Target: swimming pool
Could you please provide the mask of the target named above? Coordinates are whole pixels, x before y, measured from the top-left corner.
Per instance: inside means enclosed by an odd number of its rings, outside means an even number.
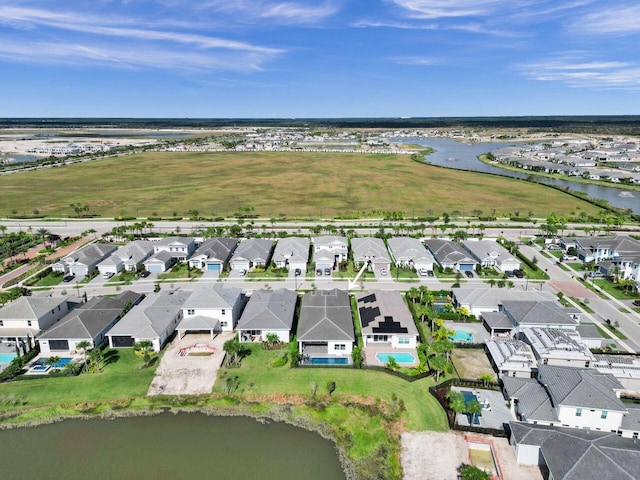
[[[337,358],[329,357],[314,357],[309,359],[312,365],[347,365],[349,362],[348,358],[344,358],[336,357]]]
[[[384,364],[388,363],[390,358],[394,358],[397,363],[414,363],[416,360],[413,354],[405,352],[400,352],[398,353],[377,353],[376,357],[378,361]]]
[[[0,355],[0,363],[11,363],[16,356],[16,354],[12,353],[3,353],[1,354]]]
[[[472,342],[473,340],[473,333],[462,330],[454,329],[455,335],[448,337],[455,342],[456,341],[461,341]]]
[[[470,391],[465,390],[461,390],[461,394],[462,394],[465,405],[474,400],[479,401],[477,396]],[[480,425],[480,421],[479,417],[483,415],[481,413],[474,415],[467,413],[467,418],[470,425]]]
[[[30,365],[30,369],[34,371],[46,371],[49,367],[49,365],[45,363],[46,358],[42,357]],[[72,358],[68,357],[60,357],[59,361],[50,366],[56,368],[61,368],[73,360]]]

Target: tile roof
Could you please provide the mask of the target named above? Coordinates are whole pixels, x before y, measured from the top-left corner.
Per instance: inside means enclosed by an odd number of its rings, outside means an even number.
[[[362,335],[382,334],[401,335],[400,334],[418,336],[418,331],[411,314],[400,293],[395,291],[371,290],[370,293],[361,293],[356,296],[358,310],[362,328]]]
[[[274,242],[270,240],[257,238],[251,238],[240,242],[231,259],[231,263],[237,260],[261,261],[265,262],[268,261]]]
[[[288,330],[292,327],[297,299],[297,294],[293,291],[286,289],[279,289],[274,291],[260,290],[253,292],[246,307],[242,314],[237,326],[237,330],[271,329]]]
[[[302,298],[297,336],[299,341],[311,342],[316,341],[355,341],[355,334],[348,293],[342,290],[334,289],[305,293]]]
[[[393,237],[387,240],[388,246],[392,253],[393,257],[396,261],[404,260],[408,261],[411,260],[414,264],[421,263],[434,263],[435,261],[432,255],[418,239],[410,237]]]
[[[68,302],[65,298],[55,297],[22,296],[0,308],[0,319],[6,320],[11,319],[37,320],[52,310],[57,309],[58,306]]]
[[[310,242],[309,238],[303,237],[284,237],[286,238],[279,239],[276,245],[273,256],[273,261],[294,262],[307,262],[309,258]]]

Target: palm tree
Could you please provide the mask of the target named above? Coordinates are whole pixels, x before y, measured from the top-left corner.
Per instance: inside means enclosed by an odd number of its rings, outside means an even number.
[[[436,356],[429,359],[429,366],[431,370],[435,371],[436,375],[436,384],[439,384],[440,375],[445,372],[448,363],[444,357]]]
[[[86,364],[87,355],[87,352],[92,346],[91,342],[87,341],[83,341],[76,344],[76,349],[84,351],[83,352],[83,360]]]
[[[153,351],[153,343],[149,340],[143,340],[134,344],[134,352],[138,355],[143,357],[145,363],[144,366],[146,367],[150,364],[151,358]]]
[[[104,356],[100,348],[94,348],[89,351],[88,355],[88,359],[87,368],[91,373],[97,373],[101,372],[102,368],[102,361],[104,360]]]
[[[421,295],[419,289],[415,287],[412,287],[407,291],[406,296],[415,304],[418,299],[420,299]]]
[[[47,365],[53,368],[57,368],[57,366],[61,360],[59,356],[50,356],[44,360],[45,365]]]
[[[464,398],[461,392],[453,390],[448,390],[450,391],[446,394],[446,398],[449,403],[449,407],[454,413],[454,424],[457,414],[464,412],[465,407]]]
[[[50,232],[48,229],[44,228],[39,228],[37,231],[37,233],[42,239],[45,249],[47,246],[47,239],[50,234]]]
[[[480,403],[479,403],[477,399],[476,399],[469,401],[465,406],[465,413],[468,413],[472,415],[472,420],[471,424],[473,425],[474,424],[476,420],[478,415],[482,413],[482,407]]]

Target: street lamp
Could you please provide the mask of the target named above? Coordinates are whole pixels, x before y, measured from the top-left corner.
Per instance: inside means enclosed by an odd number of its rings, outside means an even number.
[[[298,277],[300,276],[301,272],[297,270],[294,273],[295,284],[295,288],[296,292],[298,288]]]

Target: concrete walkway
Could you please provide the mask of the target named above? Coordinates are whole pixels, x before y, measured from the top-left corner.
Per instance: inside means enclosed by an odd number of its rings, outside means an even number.
[[[225,332],[217,335],[212,341],[208,334],[188,334],[180,340],[177,336],[167,349],[162,358],[159,366],[148,390],[147,395],[151,396],[156,395],[207,394],[211,392],[224,356],[223,346],[226,341],[232,339],[236,334],[232,332]],[[205,344],[214,349],[213,355],[207,356],[179,355],[180,350],[193,344]]]

